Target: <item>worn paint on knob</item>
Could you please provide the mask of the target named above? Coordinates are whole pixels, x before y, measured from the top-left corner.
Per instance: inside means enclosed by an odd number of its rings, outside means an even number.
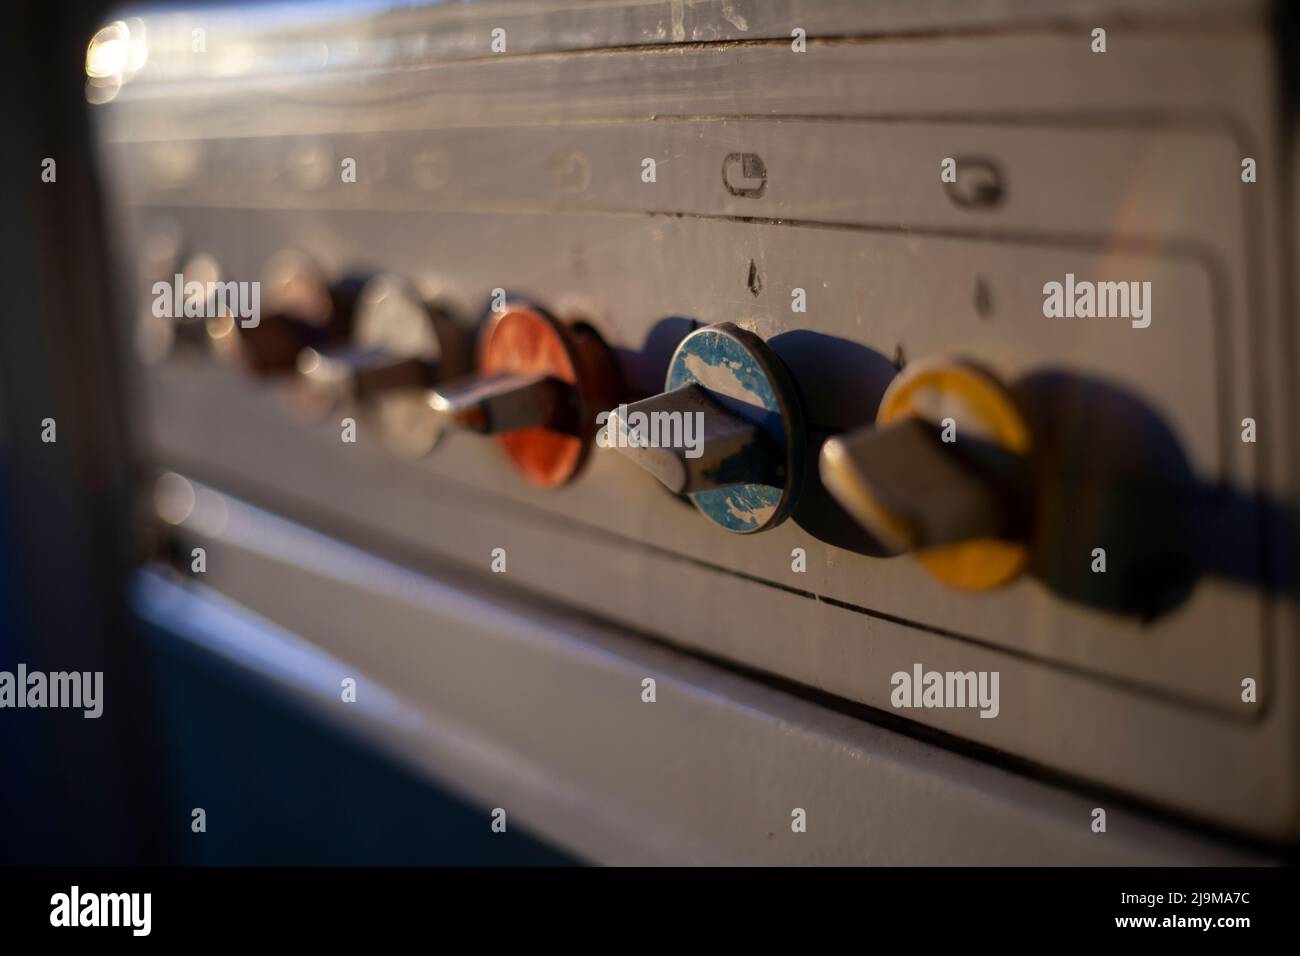
[[[499,433],[498,441],[521,475],[540,487],[556,487],[574,479],[587,459],[596,429],[596,413],[617,403],[623,389],[613,356],[593,329],[581,323],[561,323],[539,308],[513,304],[491,319],[480,340],[478,371],[481,376],[516,376],[543,375],[570,386],[573,404],[573,428],[556,429],[542,425]]]
[[[959,435],[970,434],[1019,456],[1029,454],[1031,438],[1027,422],[1008,390],[992,375],[967,361],[938,359],[909,366],[886,390],[877,413],[877,424],[884,426],[915,415],[936,423],[946,417],[954,421]],[[1028,550],[1024,542],[982,538],[918,551],[917,558],[931,575],[950,586],[967,590],[985,590],[1005,585],[1020,575],[1028,561]]]
[[[763,428],[779,450],[780,464],[774,477],[784,482],[780,485],[754,483],[738,484],[688,495],[703,516],[728,530],[739,533],[752,533],[773,527],[788,516],[802,487],[805,431],[801,406],[794,384],[780,360],[759,337],[727,322],[696,330],[680,343],[671,361],[664,390],[670,391],[689,384],[698,384],[732,412],[746,418]]]

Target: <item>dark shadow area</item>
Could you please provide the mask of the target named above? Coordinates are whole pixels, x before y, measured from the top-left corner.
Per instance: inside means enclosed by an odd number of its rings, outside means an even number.
[[[775,336],[767,343],[783,361],[800,389],[806,419],[809,424],[828,431],[846,430],[874,422],[881,397],[898,370],[884,355],[856,342],[808,330],[796,330]]]
[[[1193,472],[1176,437],[1160,417],[1130,393],[1115,386],[1053,369],[1022,379],[1012,387],[1029,420],[1034,439],[1033,468],[1036,480],[1030,571],[1058,595],[1093,607],[1149,618],[1171,611],[1185,600],[1199,576],[1213,575],[1270,591],[1295,591],[1294,562],[1281,549],[1281,542],[1295,539],[1297,523],[1293,508],[1237,489],[1203,483]],[[1093,571],[1097,548],[1105,550],[1105,573]]]
[[[652,326],[639,349],[620,347],[613,348],[624,377],[630,403],[662,392],[671,358],[683,339],[693,331],[702,326],[699,322],[683,316],[669,316],[660,319]]]
[[[784,362],[800,393],[808,426],[807,461],[803,491],[792,518],[803,529],[830,545],[874,557],[885,557],[890,553],[854,520],[823,487],[818,466],[823,442],[838,433],[873,423],[881,397],[897,371],[893,363],[879,352],[845,339],[806,330],[796,330],[773,337],[768,343]]]

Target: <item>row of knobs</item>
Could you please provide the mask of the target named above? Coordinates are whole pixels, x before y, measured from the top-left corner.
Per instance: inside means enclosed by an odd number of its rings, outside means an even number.
[[[508,303],[485,323],[473,348],[468,334],[443,306],[427,301],[407,282],[388,274],[330,284],[308,260],[288,251],[271,259],[262,280],[262,319],[248,329],[228,314],[199,324],[211,349],[259,374],[289,376],[297,404],[321,419],[341,407],[356,407],[372,415],[389,450],[411,459],[430,453],[448,427],[495,436],[514,466],[531,484],[561,486],[578,474],[598,436],[679,494],[687,496],[705,518],[731,532],[754,533],[775,527],[793,512],[803,489],[810,443],[798,389],[780,358],[757,336],[728,322],[697,329],[682,340],[670,361],[662,394],[622,405],[624,389],[614,356],[592,327],[561,321],[532,304]],[[957,362],[911,364],[892,381],[881,402],[874,425],[824,441],[818,459],[821,484],[887,550],[915,553],[932,575],[959,588],[990,588],[1012,580],[1025,566],[1029,431],[1009,391],[975,365]],[[692,442],[647,443],[637,438],[639,422],[685,422],[701,424]]]

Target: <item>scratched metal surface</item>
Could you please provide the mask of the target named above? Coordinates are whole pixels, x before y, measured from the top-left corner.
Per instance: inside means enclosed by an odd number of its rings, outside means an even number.
[[[1120,409],[1158,421],[1201,481],[1289,502],[1295,479],[1283,371],[1294,358],[1282,331],[1277,180],[1234,188],[1240,155],[1278,155],[1267,37],[1232,4],[1182,8],[1179,30],[1113,28],[1105,71],[1068,29],[1078,13],[1117,6],[1063,4],[1049,27],[858,42],[842,35],[796,58],[784,40],[558,56],[440,59],[353,75],[343,60],[308,78],[246,76],[222,86],[195,74],[129,86],[102,115],[106,155],[124,196],[126,236],[168,219],[238,276],[253,276],[270,250],[294,244],[333,268],[379,266],[446,288],[472,312],[500,285],[594,323],[618,351],[628,378],[642,394],[660,389],[671,346],[695,323],[732,320],[766,338],[798,378],[813,423],[835,429],[867,422],[893,360],[953,351],[974,356],[1014,383],[1055,368],[1121,392]],[[580,482],[553,495],[524,487],[489,442],[458,437],[420,464],[393,463],[371,441],[343,450],[329,427],[305,428],[286,415],[271,391],[204,364],[178,359],[148,373],[149,443],[157,459],[367,542],[392,541],[476,568],[494,546],[509,548],[512,581],[613,620],[864,703],[887,707],[889,674],[916,661],[959,669],[999,667],[1014,690],[999,721],[942,711],[908,715],[948,731],[1258,833],[1293,830],[1296,658],[1290,605],[1266,600],[1248,582],[1206,575],[1175,612],[1150,624],[1087,606],[1028,579],[993,595],[963,595],[938,586],[907,560],[881,561],[824,541],[794,521],[756,537],[725,535],[614,454],[597,454]],[[1068,273],[1152,280],[1160,310],[1152,327],[1135,334],[1118,324],[1045,325],[1040,284]],[[936,157],[951,154],[990,159],[1007,185],[1001,204],[973,209],[938,184]],[[909,5],[835,7],[862,36],[906,27]],[[319,180],[344,155],[377,172],[349,191]],[[1235,440],[1236,421],[1251,413],[1270,437],[1250,449]],[[1242,708],[1239,675],[1260,674],[1265,707]],[[762,156],[765,188],[733,162],[734,154]],[[661,156],[654,189],[637,180],[641,156]],[[791,315],[789,289],[808,289],[809,313]],[[792,548],[808,549],[808,573],[791,573]],[[1072,412],[1079,423],[1110,425],[1086,406]],[[770,22],[750,17],[756,35],[784,37]]]

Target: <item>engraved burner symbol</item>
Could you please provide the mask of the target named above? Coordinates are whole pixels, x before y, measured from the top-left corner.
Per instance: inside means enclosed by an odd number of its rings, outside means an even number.
[[[761,157],[755,153],[731,153],[725,157],[722,166],[722,175],[724,186],[731,195],[746,198],[759,198],[765,194],[767,183],[767,169]]]

